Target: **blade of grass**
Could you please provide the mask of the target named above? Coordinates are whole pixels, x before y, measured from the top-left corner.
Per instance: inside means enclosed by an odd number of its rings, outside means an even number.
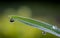
[[[12,19],[17,20],[21,22],[29,25],[30,26],[32,26],[39,29],[44,31],[55,35],[59,37],[60,37],[60,28],[58,28],[53,25],[49,24],[45,22],[39,21],[41,20],[37,20],[30,18],[29,18],[18,16],[11,16],[11,18],[14,18]]]

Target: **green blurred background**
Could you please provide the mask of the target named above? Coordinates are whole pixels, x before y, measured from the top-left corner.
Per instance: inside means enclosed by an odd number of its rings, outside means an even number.
[[[35,1],[35,2],[30,1],[32,2],[24,1],[23,2],[22,1],[18,2],[0,2],[0,38],[60,38],[58,37],[48,33],[45,34],[47,35],[43,35],[42,32],[43,31],[36,28],[29,26],[26,24],[16,21],[13,23],[10,22],[9,19],[10,21],[9,15],[16,15],[20,16],[29,17],[37,20],[41,20],[48,23],[55,25],[58,25],[56,26],[60,27],[60,3],[48,2],[39,2]]]

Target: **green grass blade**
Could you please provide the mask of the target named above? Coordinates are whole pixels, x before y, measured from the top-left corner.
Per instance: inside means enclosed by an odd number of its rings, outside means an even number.
[[[55,35],[59,37],[60,37],[60,28],[57,27],[53,25],[43,22],[39,20],[40,21],[30,18],[23,17],[19,16],[21,17],[17,16],[11,16],[11,18],[14,18],[12,19],[17,20],[21,22],[29,25],[37,28],[44,31]]]

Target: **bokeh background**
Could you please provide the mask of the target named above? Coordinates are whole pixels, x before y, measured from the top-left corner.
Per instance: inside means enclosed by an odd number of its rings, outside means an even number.
[[[42,31],[36,28],[29,26],[26,24],[22,23],[18,21],[16,21],[12,23],[10,21],[9,15],[16,15],[20,16],[29,17],[37,20],[41,20],[45,22],[50,23],[50,24],[58,26],[60,29],[60,3],[50,2],[39,2],[35,1],[35,2],[30,1],[32,2],[25,1],[21,2],[23,1],[19,2],[0,2],[0,38],[58,38],[58,37],[48,33],[45,34],[47,35],[42,34]]]

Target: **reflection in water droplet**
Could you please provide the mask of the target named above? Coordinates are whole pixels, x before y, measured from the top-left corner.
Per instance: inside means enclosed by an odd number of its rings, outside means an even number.
[[[46,32],[42,32],[43,35],[46,35]]]

